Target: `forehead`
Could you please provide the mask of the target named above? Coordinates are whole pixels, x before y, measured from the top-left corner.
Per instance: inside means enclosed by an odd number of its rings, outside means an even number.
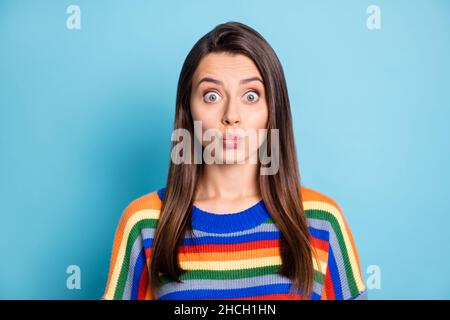
[[[241,54],[232,54],[223,52],[221,53],[210,53],[202,58],[194,74],[193,78],[194,82],[200,80],[204,75],[213,76],[219,79],[228,80],[226,79],[236,78],[236,80],[241,80],[241,77],[247,77],[257,76],[261,77],[260,73],[254,62],[246,56]]]

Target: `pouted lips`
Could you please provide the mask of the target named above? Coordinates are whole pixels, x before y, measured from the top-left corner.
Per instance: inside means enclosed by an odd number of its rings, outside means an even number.
[[[224,135],[222,139],[223,143],[223,146],[226,148],[237,148],[241,142],[242,141],[242,137],[238,135],[226,134],[228,135]]]

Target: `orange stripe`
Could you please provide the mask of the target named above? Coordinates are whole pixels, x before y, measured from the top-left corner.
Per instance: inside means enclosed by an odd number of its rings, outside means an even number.
[[[189,253],[180,253],[179,257],[180,261],[223,261],[238,260],[258,258],[277,256],[279,255],[279,248],[278,247],[274,248],[267,248],[251,250],[247,250],[231,252],[211,252],[207,253],[203,252]]]
[[[146,209],[153,209],[160,210],[162,203],[158,196],[156,191],[142,196],[131,202],[125,209],[120,219],[115,235],[113,244],[113,248],[110,262],[110,266],[106,288],[105,293],[108,291],[110,285],[110,281],[113,273],[117,257],[121,242],[127,239],[122,239],[123,235],[127,222],[133,214],[141,210]]]
[[[226,252],[228,251],[233,252],[243,250],[250,250],[255,249],[268,248],[279,247],[280,243],[279,239],[274,240],[259,240],[248,242],[243,243],[225,244],[207,244],[197,245],[181,246],[179,250],[185,253],[198,252]]]
[[[301,189],[302,200],[303,202],[310,201],[320,201],[325,202],[331,205],[336,207],[340,212],[341,210],[339,206],[334,200],[327,196],[321,193],[310,188],[309,188],[302,186]]]
[[[279,256],[280,254],[279,248],[268,248],[266,249],[260,249],[243,251],[229,252],[220,252],[204,253],[200,252],[196,253],[179,253],[179,260],[182,261],[237,261],[247,259],[254,259],[259,258]],[[328,252],[316,248],[317,255],[319,260],[326,263],[328,259]]]
[[[321,300],[328,300],[326,293],[326,290],[324,289],[322,289],[322,293]]]
[[[148,272],[148,278],[149,280],[147,288],[145,295],[145,300],[152,300],[154,299],[152,291],[149,289],[151,289],[150,284],[150,255],[146,255],[146,264]]]

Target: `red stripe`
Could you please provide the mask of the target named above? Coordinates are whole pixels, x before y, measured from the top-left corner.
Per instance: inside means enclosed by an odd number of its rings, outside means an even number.
[[[148,275],[148,270],[147,265],[145,265],[142,271],[139,283],[137,298],[139,300],[145,300],[146,293],[148,286],[149,282]]]
[[[326,252],[328,252],[329,247],[328,249],[329,244],[327,241],[313,237],[311,235],[310,239],[311,245],[316,248],[320,249]]]
[[[210,244],[198,245],[180,246],[179,251],[186,253],[211,252],[224,252],[243,251],[257,249],[267,248],[271,248],[279,246],[281,240],[259,240],[250,242],[234,244]]]

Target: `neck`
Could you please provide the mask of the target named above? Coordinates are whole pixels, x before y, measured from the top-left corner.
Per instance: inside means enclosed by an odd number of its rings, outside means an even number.
[[[249,197],[260,197],[259,182],[258,178],[259,170],[259,166],[256,164],[249,164],[234,164],[230,165],[222,164],[218,164],[204,165],[203,173],[198,182],[196,197],[197,200],[214,199],[218,199],[237,200]]]

